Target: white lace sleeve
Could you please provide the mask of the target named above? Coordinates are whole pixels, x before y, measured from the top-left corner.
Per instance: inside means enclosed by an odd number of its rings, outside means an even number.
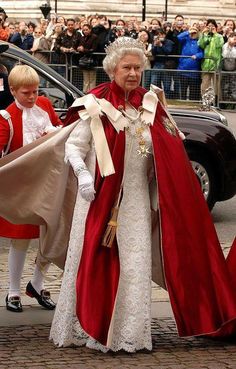
[[[90,124],[89,120],[83,121],[85,120],[79,120],[77,125],[71,133],[65,144],[65,163],[69,162],[74,170],[75,174],[78,174],[82,170],[86,170],[87,168],[84,162],[84,160],[91,147],[91,140],[92,136],[90,128]]]

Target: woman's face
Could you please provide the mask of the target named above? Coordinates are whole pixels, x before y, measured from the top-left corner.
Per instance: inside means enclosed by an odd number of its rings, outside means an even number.
[[[57,18],[57,22],[62,24],[65,25],[65,18],[61,16],[60,16]]]
[[[216,28],[214,24],[213,23],[209,23],[207,26],[209,30],[209,32],[216,32],[217,29]]]
[[[130,92],[131,91],[140,85],[142,73],[142,66],[140,58],[138,55],[131,54],[127,54],[119,61],[114,71],[114,79],[117,84],[126,92]]]
[[[29,25],[28,27],[28,31],[31,35],[34,31],[34,27],[31,25]]]
[[[140,41],[144,42],[144,43],[148,41],[148,34],[144,31],[140,31],[138,37],[140,40]]]
[[[9,33],[12,34],[15,32],[15,26],[12,24],[11,23],[8,27]]]
[[[62,25],[59,23],[57,23],[54,28],[54,32],[57,33],[61,33],[62,31]]]
[[[233,21],[229,20],[227,21],[225,26],[229,28],[230,30],[234,30],[234,25]]]
[[[90,34],[91,32],[90,28],[86,26],[83,26],[82,29],[83,34],[86,36]]]
[[[120,26],[125,27],[125,22],[121,21],[123,20],[119,20],[116,22],[116,26]]]
[[[92,27],[96,27],[94,26],[98,25],[98,20],[96,18],[92,18],[94,19],[91,19],[90,23]]]
[[[151,30],[156,31],[154,30],[160,29],[160,26],[157,20],[152,20],[151,25]]]

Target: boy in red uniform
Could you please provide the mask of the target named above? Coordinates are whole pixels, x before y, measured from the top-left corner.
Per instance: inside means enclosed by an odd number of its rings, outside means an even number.
[[[6,110],[0,111],[0,152],[6,155],[7,151],[11,152],[25,145],[30,143],[48,132],[55,130],[57,125],[62,125],[59,119],[54,111],[50,101],[46,98],[38,95],[39,77],[33,68],[25,65],[17,65],[11,71],[8,79],[11,92],[15,100]],[[35,239],[39,237],[39,227],[34,225],[15,225],[0,217],[0,237],[11,238],[11,244],[8,258],[9,276],[9,290],[6,299],[6,308],[12,312],[22,312],[22,306],[20,296],[20,282],[22,274],[27,250],[31,239]],[[26,294],[37,299],[38,303],[47,309],[51,310],[55,308],[55,303],[51,300],[49,292],[44,289],[43,284],[44,277],[42,272],[36,264],[33,277],[26,287]],[[50,267],[48,263],[46,270]]]

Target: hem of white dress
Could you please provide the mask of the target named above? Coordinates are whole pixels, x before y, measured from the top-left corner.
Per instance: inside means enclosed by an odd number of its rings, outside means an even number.
[[[79,347],[84,346],[90,349],[103,352],[103,353],[107,353],[108,351],[113,352],[117,352],[122,350],[129,353],[134,353],[141,350],[145,350],[152,351],[152,344],[150,345],[141,345],[137,347],[126,345],[127,344],[122,344],[116,347],[107,347],[103,345],[91,338],[87,339],[75,340],[62,341],[53,339],[50,335],[49,340],[53,341],[54,345],[60,348],[65,347],[75,346]]]

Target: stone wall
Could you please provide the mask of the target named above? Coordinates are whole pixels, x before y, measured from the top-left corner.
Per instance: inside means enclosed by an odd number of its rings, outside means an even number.
[[[228,18],[236,18],[236,11],[235,0],[162,0],[103,0],[99,1],[93,0],[79,0],[73,1],[51,0],[50,3],[53,12],[57,6],[57,13],[69,17],[83,14],[87,15],[96,13],[108,15],[110,19],[116,19],[122,17],[128,18],[132,14],[142,20],[142,6],[146,2],[146,19],[157,17],[161,18],[165,10],[166,1],[168,6],[168,20],[172,21],[176,14],[183,14],[191,24],[196,20],[203,17],[207,17],[215,18],[218,22]],[[15,19],[38,20],[42,15],[39,7],[47,1],[34,0],[28,1],[17,0],[13,1],[1,1],[1,5],[7,12],[9,19]]]

